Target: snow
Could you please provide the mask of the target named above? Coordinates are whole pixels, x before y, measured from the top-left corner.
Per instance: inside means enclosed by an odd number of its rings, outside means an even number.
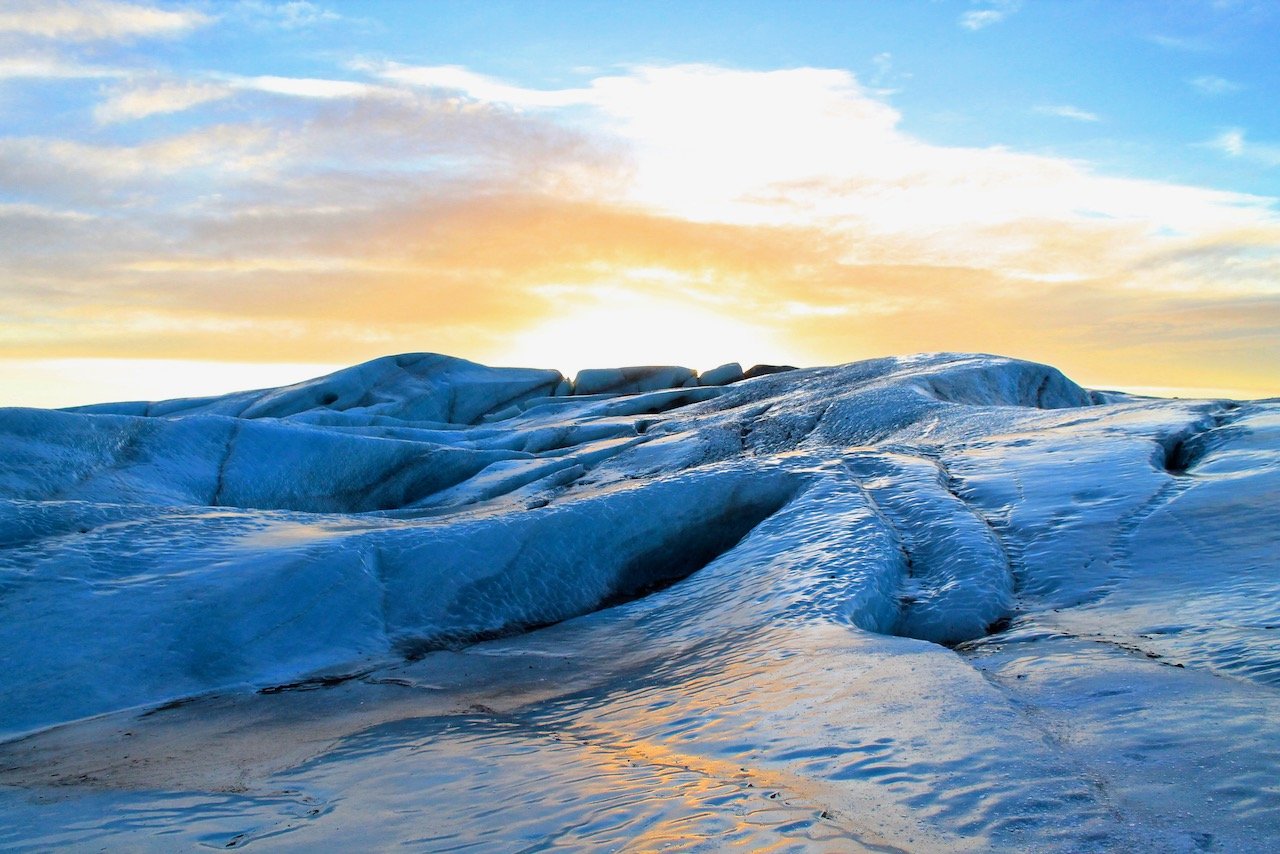
[[[582,371],[571,384],[556,371],[491,368],[431,353],[379,359],[298,385],[200,399],[0,412],[0,815],[0,847],[158,849],[271,841],[272,845],[515,849],[555,842],[573,847],[791,847],[809,850],[1260,850],[1280,846],[1280,637],[1280,403],[1146,399],[1085,390],[1051,367],[988,355],[934,354],[801,370],[653,367]]]

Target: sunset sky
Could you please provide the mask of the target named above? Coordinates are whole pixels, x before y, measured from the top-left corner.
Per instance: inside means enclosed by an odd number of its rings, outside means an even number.
[[[1280,5],[1271,0],[803,2],[190,2],[161,4],[0,0],[0,405],[49,405],[207,393],[278,384],[389,353],[432,350],[495,364],[561,368],[673,362],[704,370],[730,360],[808,365],[935,350],[992,352],[1052,363],[1090,386],[1187,395],[1280,396]]]

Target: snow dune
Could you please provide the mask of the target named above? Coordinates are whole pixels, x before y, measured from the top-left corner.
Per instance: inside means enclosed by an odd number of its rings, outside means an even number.
[[[584,371],[571,381],[554,371],[493,368],[429,353],[379,359],[298,385],[208,398],[46,410],[0,409],[0,737],[0,783],[22,792],[50,775],[133,789],[139,755],[177,790],[225,787],[213,770],[176,772],[164,727],[180,726],[191,749],[286,755],[315,726],[342,740],[306,765],[275,762],[260,785],[345,792],[371,803],[404,796],[389,778],[360,782],[412,749],[403,700],[380,700],[391,685],[416,697],[442,787],[452,766],[482,768],[506,749],[532,750],[484,796],[519,800],[561,760],[583,772],[565,786],[593,804],[591,778],[623,754],[655,771],[614,782],[632,794],[582,810],[546,803],[533,824],[455,821],[437,844],[516,847],[541,843],[603,811],[619,821],[573,838],[582,846],[646,837],[657,846],[729,821],[745,844],[884,850],[923,838],[931,849],[1190,850],[1261,838],[1280,845],[1280,794],[1265,772],[1280,755],[1280,545],[1280,404],[1147,399],[1083,389],[1051,367],[994,356],[935,354],[811,369],[638,367]],[[252,728],[226,721],[313,690],[334,707],[251,752]],[[226,814],[200,805],[182,819],[196,840],[225,842],[237,820],[272,838],[285,832],[276,802],[256,800]],[[121,830],[89,822],[82,836],[9,836],[8,842],[142,845],[164,822]],[[788,792],[774,822],[738,822],[758,810],[734,767]],[[62,829],[65,815],[0,798],[0,811]],[[287,828],[301,847],[327,838],[323,816]],[[718,795],[661,772],[670,763],[693,769]],[[687,811],[651,810],[653,791],[684,797]],[[490,732],[495,707],[519,718],[519,733]],[[386,845],[413,838],[414,826],[371,828]],[[545,742],[546,731],[586,732],[572,750]],[[486,713],[455,719],[462,697],[484,697]],[[466,814],[465,798],[443,794],[436,815]],[[1205,811],[1197,786],[1219,791],[1218,807]],[[372,737],[378,747],[348,755],[347,747]],[[131,753],[111,753],[127,727]]]

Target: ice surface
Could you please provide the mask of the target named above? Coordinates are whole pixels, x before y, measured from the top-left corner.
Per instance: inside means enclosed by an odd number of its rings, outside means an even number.
[[[573,393],[579,395],[606,393],[634,393],[659,389],[680,387],[696,380],[696,373],[689,368],[669,366],[640,366],[634,367],[596,369],[584,369],[577,374],[573,383]]]
[[[572,384],[555,371],[490,368],[442,356],[418,354],[378,360],[298,385],[201,399],[0,412],[0,811],[0,848],[330,847],[509,850],[546,846],[710,850],[728,845],[803,850],[1263,850],[1280,848],[1280,403],[1164,400],[1086,391],[1050,367],[991,356],[935,354],[805,370],[642,368],[584,370]]]
[[[708,386],[723,385],[738,381],[744,377],[743,369],[739,363],[733,362],[724,364],[712,369],[702,372],[698,377],[699,385]]]

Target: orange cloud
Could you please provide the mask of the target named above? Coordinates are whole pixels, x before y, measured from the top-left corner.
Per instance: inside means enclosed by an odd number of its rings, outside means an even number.
[[[700,66],[632,70],[571,90],[536,92],[452,69],[374,68],[368,85],[249,87],[227,103],[252,102],[253,121],[228,121],[123,147],[77,141],[0,138],[0,182],[29,201],[0,207],[1,356],[192,358],[335,363],[424,348],[493,361],[535,361],[540,347],[564,369],[635,359],[648,331],[653,362],[686,358],[668,340],[700,338],[740,348],[722,358],[815,363],[935,349],[997,352],[1052,362],[1084,381],[1108,385],[1180,385],[1275,393],[1278,381],[1280,227],[1270,199],[1094,175],[1082,164],[997,150],[929,146],[900,132],[896,112],[835,71],[738,72]],[[576,335],[583,325],[617,329],[616,335]],[[146,98],[124,112],[154,108]]]

